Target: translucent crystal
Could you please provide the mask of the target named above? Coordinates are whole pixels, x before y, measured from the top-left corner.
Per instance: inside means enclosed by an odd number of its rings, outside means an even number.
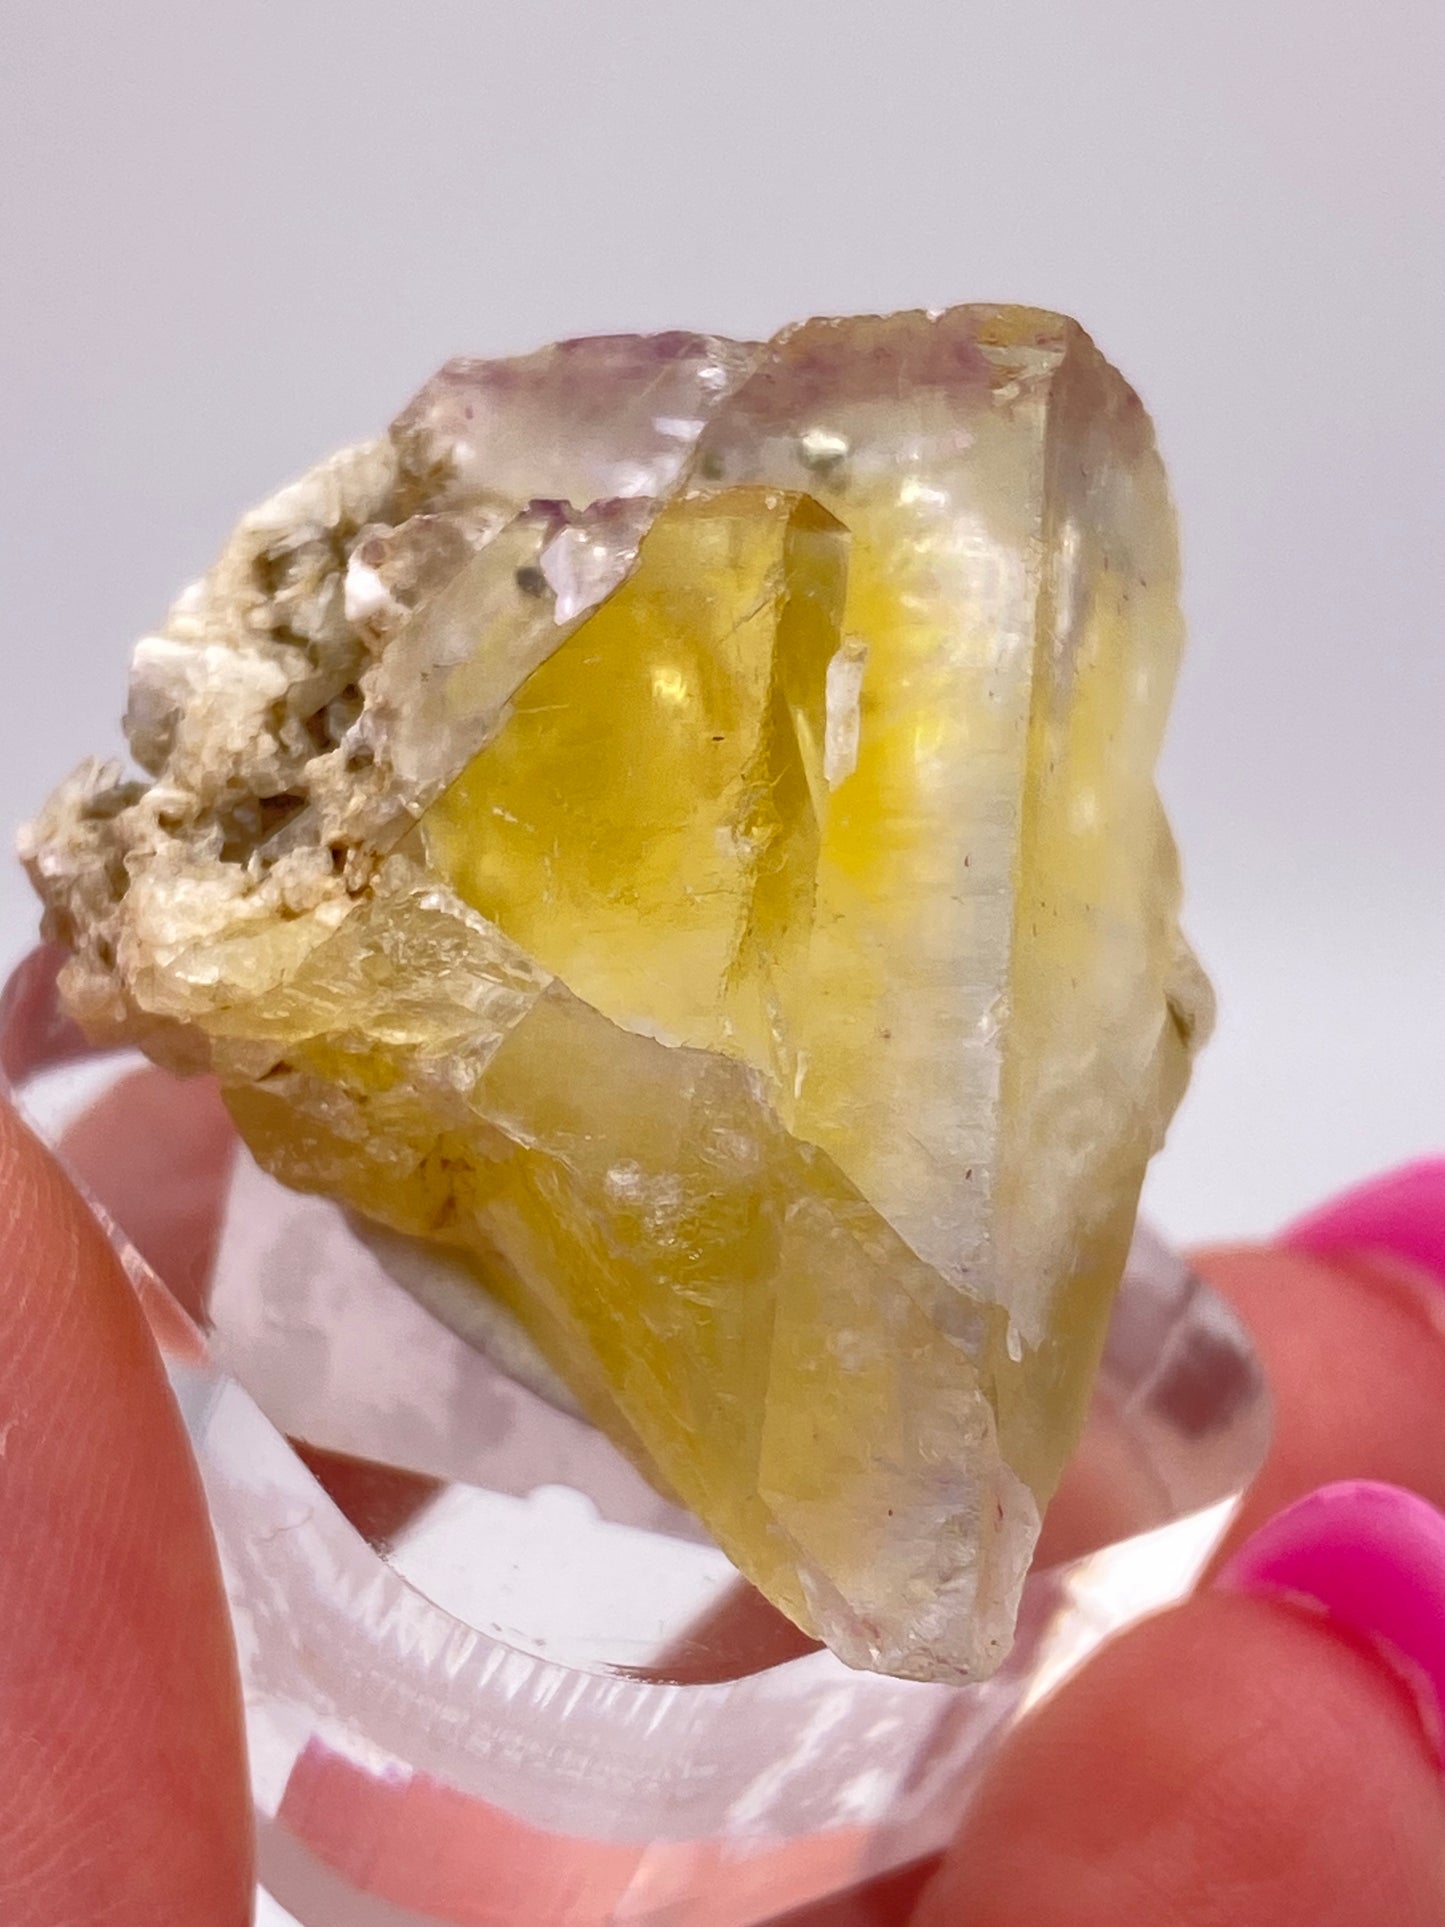
[[[447,363],[400,414],[392,430],[404,470],[421,500],[503,499],[518,508],[535,499],[566,501],[580,509],[605,498],[661,498],[678,482],[706,421],[747,373],[759,352],[752,344],[674,331],[656,336],[604,336],[562,342],[523,357],[489,361],[464,356]]]
[[[1147,417],[1076,324],[1028,309],[971,308],[799,326],[762,348],[684,335],[571,343],[510,363],[450,363],[379,443],[340,459],[246,519],[218,566],[139,652],[132,705],[153,787],[95,768],[70,781],[26,836],[76,1013],[177,1063],[215,1068],[249,1144],[268,1167],[442,1253],[424,1296],[465,1331],[478,1293],[503,1305],[594,1421],[699,1516],[768,1596],[853,1663],[932,1679],[981,1677],[1004,1653],[1037,1525],[1078,1432],[1147,1157],[1160,1140],[1209,1017],[1208,991],[1177,931],[1178,873],[1151,775],[1180,646],[1172,512]]]
[[[790,1035],[805,1003],[821,822],[828,808],[823,763],[829,665],[838,653],[847,564],[845,532],[807,497],[749,488],[681,500],[662,512],[645,541],[636,574],[522,684],[498,733],[422,820],[430,862],[462,895],[600,1012],[629,1030],[742,1056],[769,1074],[775,1102],[790,1106],[800,1068]]]

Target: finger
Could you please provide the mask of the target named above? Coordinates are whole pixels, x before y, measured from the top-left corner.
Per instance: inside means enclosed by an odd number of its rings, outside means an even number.
[[[1006,1747],[915,1918],[922,1927],[1301,1927],[1437,1927],[1445,1917],[1445,1793],[1414,1695],[1362,1634],[1359,1613],[1349,1631],[1292,1603],[1213,1592],[1137,1628],[1110,1647],[1022,1727]],[[1395,1497],[1431,1518],[1390,1579],[1367,1571],[1345,1596],[1369,1613],[1372,1599],[1393,1632],[1426,1629],[1434,1678],[1445,1678],[1445,1520],[1405,1494]],[[1422,1602],[1401,1617],[1399,1587],[1423,1576]],[[1311,1586],[1307,1561],[1289,1588],[1296,1595]],[[1333,1550],[1349,1561],[1350,1533]]]
[[[60,1145],[61,1157],[84,1181],[193,1318],[204,1314],[237,1136],[212,1079],[179,1080],[154,1069],[142,1069],[122,1078],[64,1132]]]
[[[52,1159],[0,1104],[0,1763],[0,1918],[10,1927],[48,1927],[82,1921],[105,1927],[243,1923],[250,1914],[249,1809],[235,1663],[217,1565],[193,1460],[138,1304],[94,1220]]]
[[[1399,1179],[1391,1177],[1369,1188],[1392,1213],[1378,1236],[1370,1236],[1368,1212],[1358,1203],[1350,1214],[1349,1236],[1336,1242],[1314,1230],[1305,1241],[1309,1248],[1239,1249],[1200,1254],[1195,1263],[1202,1274],[1236,1306],[1250,1328],[1271,1388],[1274,1421],[1271,1451],[1230,1538],[1233,1544],[1299,1495],[1333,1480],[1365,1478],[1400,1484],[1445,1508],[1445,1280],[1418,1258],[1426,1243],[1384,1236],[1400,1232]],[[1416,1218],[1438,1224],[1445,1243],[1445,1166],[1415,1166]]]

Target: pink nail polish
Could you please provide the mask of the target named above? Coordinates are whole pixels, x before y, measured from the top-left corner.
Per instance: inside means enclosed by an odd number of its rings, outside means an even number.
[[[1282,1511],[1255,1532],[1226,1564],[1214,1583],[1224,1590],[1289,1600],[1312,1609],[1369,1643],[1412,1693],[1431,1744],[1445,1767],[1445,1515],[1419,1496],[1398,1487],[1372,1481],[1346,1481],[1324,1487]]]
[[[1348,1252],[1381,1254],[1414,1266],[1445,1286],[1445,1158],[1427,1158],[1363,1183],[1290,1225],[1277,1241],[1289,1248],[1322,1256],[1337,1256]]]

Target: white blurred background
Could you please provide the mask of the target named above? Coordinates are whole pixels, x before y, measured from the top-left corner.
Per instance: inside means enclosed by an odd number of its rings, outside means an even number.
[[[1222,1026],[1150,1186],[1155,1217],[1180,1238],[1261,1232],[1355,1175],[1445,1142],[1445,130],[1445,9],[1438,0],[1210,0],[832,0],[578,0],[186,4],[186,0],[5,0],[0,9],[0,334],[4,352],[0,612],[0,822],[13,825],[82,754],[117,741],[127,650],[250,503],[336,444],[371,433],[449,353],[519,351],[561,334],[688,325],[753,335],[805,314],[1007,298],[1075,312],[1142,391],[1154,413],[1181,507],[1193,644],[1163,773],[1191,885],[1190,927],[1222,991]],[[34,909],[17,869],[0,870],[0,964],[29,943]]]

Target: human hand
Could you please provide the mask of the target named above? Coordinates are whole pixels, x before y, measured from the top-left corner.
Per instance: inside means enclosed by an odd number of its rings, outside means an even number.
[[[873,1927],[912,1918],[927,1927],[1420,1927],[1445,1920],[1445,1798],[1431,1725],[1440,1709],[1362,1637],[1295,1604],[1253,1592],[1267,1561],[1257,1528],[1323,1481],[1387,1480],[1445,1506],[1445,1165],[1417,1167],[1411,1191],[1323,1219],[1293,1247],[1212,1254],[1199,1266],[1248,1320],[1272,1381],[1277,1417],[1274,1450],[1232,1537],[1235,1578],[1120,1638],[1015,1733],[998,1757],[949,1857],[919,1899],[902,1883]],[[249,1808],[234,1661],[199,1485],[140,1305],[89,1210],[38,1143],[0,1106],[0,1922],[14,1927],[240,1927],[251,1910]],[[215,1226],[230,1134],[210,1091],[145,1076],[70,1134],[67,1157],[181,1296],[198,1292]],[[1445,1520],[1400,1497],[1392,1559],[1412,1558],[1415,1593],[1445,1601]],[[1417,1664],[1445,1678],[1445,1613],[1420,1615]],[[1293,1538],[1308,1545],[1318,1513],[1297,1513]]]
[[[94,1216],[53,1159],[0,1098],[0,1922],[18,1927],[240,1927],[251,1915],[250,1801],[235,1657],[198,1475],[143,1309]],[[154,1262],[184,1279],[214,1228],[228,1135],[223,1113],[209,1089],[135,1080],[123,1132],[104,1107],[75,1133],[74,1158]],[[193,1207],[173,1219],[153,1208],[173,1181]]]

